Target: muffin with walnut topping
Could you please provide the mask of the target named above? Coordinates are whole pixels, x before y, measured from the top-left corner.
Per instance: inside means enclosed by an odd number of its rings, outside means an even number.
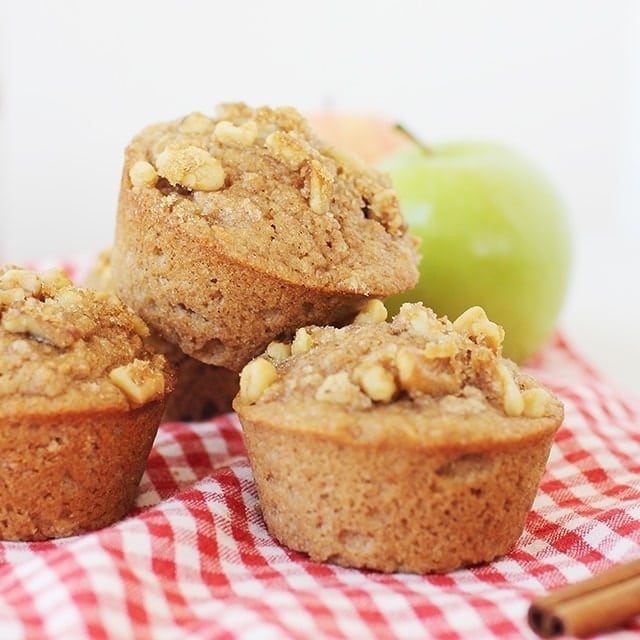
[[[175,388],[167,399],[162,421],[203,421],[222,413],[230,412],[232,400],[238,392],[239,380],[239,373],[224,368],[206,364],[183,353],[177,345],[170,343],[158,336],[156,332],[151,332],[147,340],[156,352],[162,353],[173,367],[176,374]],[[102,292],[113,292],[109,249],[99,254],[84,283],[86,286]]]
[[[113,296],[100,295],[88,289],[75,287],[60,269],[38,273],[15,266],[0,266],[0,460],[0,538],[10,540],[38,540],[74,535],[109,525],[124,516],[131,509],[164,408],[166,398],[173,388],[174,376],[164,357],[149,350],[145,343],[149,330],[142,320]]]
[[[317,560],[384,571],[441,572],[492,560],[508,551],[522,532],[544,470],[554,436],[563,418],[563,404],[540,384],[501,356],[503,329],[488,319],[481,308],[473,307],[451,322],[419,304],[405,304],[391,322],[386,322],[386,310],[380,301],[372,301],[350,325],[340,328],[312,326],[299,329],[291,343],[272,342],[264,354],[248,363],[241,373],[240,392],[233,402],[242,426],[265,522],[276,540]]]
[[[242,103],[222,104],[214,118],[197,112],[175,121],[149,126],[132,140],[126,149],[112,256],[113,280],[117,294],[166,340],[198,360],[237,371],[275,338],[291,337],[296,328],[309,324],[343,324],[351,320],[369,298],[380,298],[411,288],[418,280],[416,241],[409,233],[389,178],[344,152],[322,143],[294,108],[251,108]]]

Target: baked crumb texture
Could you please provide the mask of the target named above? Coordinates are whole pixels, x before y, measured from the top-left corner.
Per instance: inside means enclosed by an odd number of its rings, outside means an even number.
[[[178,346],[170,343],[159,336],[154,330],[145,339],[155,352],[163,354],[175,371],[176,380],[173,392],[167,397],[162,421],[202,421],[232,410],[232,401],[239,389],[239,376],[237,372],[201,362],[183,353]],[[111,269],[111,251],[108,249],[100,252],[92,269],[88,274],[84,284],[88,287],[104,293],[114,291]]]
[[[246,365],[240,376],[240,392],[233,404],[241,421],[264,517],[269,530],[280,542],[317,560],[384,571],[441,572],[489,561],[507,552],[521,534],[536,493],[556,431],[563,419],[563,406],[553,394],[501,356],[503,329],[488,319],[481,307],[471,308],[453,321],[439,317],[421,304],[405,304],[393,321],[386,322],[386,310],[380,301],[371,301],[350,325],[341,328],[310,326],[299,329],[291,342],[272,342],[263,354]]]
[[[184,354],[179,348],[152,334],[150,342],[159,353],[163,353],[176,371],[176,384],[174,390],[167,399],[162,421],[204,421],[218,415],[232,411],[232,402],[239,389],[239,376],[237,372],[213,365],[209,365]]]
[[[165,399],[173,388],[174,377],[163,356],[150,350],[145,341],[149,331],[143,321],[116,298],[74,286],[60,269],[37,273],[14,265],[0,267],[0,488],[0,538],[33,540],[70,535],[104,526],[122,517],[131,506],[163,411]]]
[[[296,328],[308,324],[343,324],[351,319],[369,298],[381,298],[412,287],[418,281],[416,239],[409,234],[389,178],[349,154],[321,143],[295,108],[254,108],[238,103],[220,105],[213,117],[199,112],[174,121],[148,127],[132,140],[126,150],[112,259],[114,284],[118,294],[167,340],[198,360],[237,371],[276,337],[290,338]]]

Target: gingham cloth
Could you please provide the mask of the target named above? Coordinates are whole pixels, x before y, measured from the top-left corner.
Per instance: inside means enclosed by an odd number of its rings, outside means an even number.
[[[563,399],[567,418],[558,433],[525,531],[508,555],[485,566],[434,576],[401,574],[387,575],[315,563],[278,545],[267,532],[259,514],[257,498],[237,419],[233,413],[202,423],[167,423],[160,426],[133,512],[121,522],[92,534],[42,543],[0,543],[0,639],[232,639],[440,638],[444,639],[535,638],[525,619],[532,597],[640,556],[640,400],[624,396],[596,374],[559,335],[528,369]],[[640,618],[620,630],[599,636],[623,640],[640,636]],[[85,263],[60,263],[79,281]]]

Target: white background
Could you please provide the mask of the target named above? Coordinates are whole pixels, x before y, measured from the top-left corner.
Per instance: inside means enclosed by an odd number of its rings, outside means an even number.
[[[426,140],[479,139],[503,141],[524,151],[550,175],[565,198],[574,228],[576,250],[573,282],[561,321],[570,339],[607,377],[640,394],[640,314],[637,247],[640,233],[640,3],[633,0],[437,0],[383,2],[272,0],[267,2],[183,0],[38,1],[0,0],[0,258],[13,261],[94,253],[110,244],[123,149],[132,135],[145,125],[200,109],[207,111],[220,101],[243,100],[252,104],[291,104],[307,112],[334,110],[376,114],[405,122]]]

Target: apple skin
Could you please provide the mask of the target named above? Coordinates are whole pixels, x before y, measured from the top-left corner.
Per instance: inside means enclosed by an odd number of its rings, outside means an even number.
[[[360,113],[344,113],[320,112],[308,115],[307,119],[311,127],[320,138],[327,143],[354,154],[367,163],[373,164],[393,152],[410,147],[413,143],[406,135],[397,130],[394,124],[380,116]]]
[[[526,158],[514,150],[498,144],[473,142],[445,144],[426,150],[416,145],[383,159],[378,166],[390,174],[411,231],[421,239],[420,281],[412,291],[392,296],[385,302],[393,315],[404,301],[421,301],[438,313],[453,319],[472,305],[481,305],[491,320],[502,325],[505,331],[503,354],[521,365],[535,354],[553,334],[569,283],[572,258],[572,241],[565,205],[545,175]]]

